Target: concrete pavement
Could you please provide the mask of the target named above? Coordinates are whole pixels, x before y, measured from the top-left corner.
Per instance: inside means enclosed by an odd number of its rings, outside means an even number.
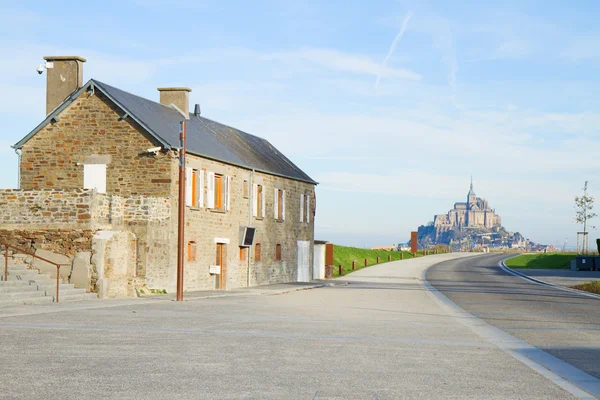
[[[576,397],[461,323],[461,318],[448,312],[438,304],[421,278],[423,271],[432,264],[458,258],[478,257],[471,254],[446,254],[383,264],[364,269],[342,278],[347,284],[275,295],[208,298],[181,303],[146,300],[103,307],[64,310],[56,312],[0,317],[0,398],[84,399],[88,398],[143,399],[391,399],[408,398],[531,399],[546,398],[567,399]]]

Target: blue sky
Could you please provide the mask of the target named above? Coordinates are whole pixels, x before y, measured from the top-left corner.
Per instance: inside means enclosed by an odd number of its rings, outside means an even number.
[[[532,240],[552,244],[575,243],[573,198],[588,179],[592,195],[600,195],[600,135],[600,52],[600,4],[580,0],[574,7],[563,1],[506,1],[493,5],[478,1],[291,1],[175,1],[146,0],[48,2],[0,0],[0,116],[4,124],[0,138],[0,188],[16,187],[17,158],[10,147],[44,118],[45,76],[34,71],[46,55],[79,55],[85,57],[84,79],[94,78],[145,97],[158,100],[157,86],[191,86],[191,103],[201,103],[203,115],[268,139],[319,182],[316,237],[344,244],[363,246],[390,244],[408,240],[409,232],[466,197],[471,173],[474,177],[476,194],[487,199],[501,216],[506,229],[520,232]]]

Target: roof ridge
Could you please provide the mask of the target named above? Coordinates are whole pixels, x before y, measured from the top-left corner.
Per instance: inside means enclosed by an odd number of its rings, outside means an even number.
[[[100,84],[102,86],[107,86],[111,88],[112,89],[117,90],[134,97],[148,101],[166,108],[171,110],[173,109],[169,105],[165,105],[161,103],[147,98],[130,92],[126,90],[121,89],[114,86],[97,80],[92,78],[90,81],[96,84]]]

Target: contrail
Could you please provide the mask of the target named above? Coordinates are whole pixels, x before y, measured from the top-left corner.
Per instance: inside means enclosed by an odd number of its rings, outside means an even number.
[[[393,41],[386,56],[382,62],[380,70],[377,75],[375,86],[378,89],[381,77],[381,70],[384,66],[395,50],[398,44],[402,38],[406,27],[413,14],[410,10],[405,17],[403,21],[401,29]]]

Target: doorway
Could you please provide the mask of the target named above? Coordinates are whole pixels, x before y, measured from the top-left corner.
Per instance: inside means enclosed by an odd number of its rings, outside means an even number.
[[[310,246],[310,241],[298,241],[298,259],[297,282],[310,282],[309,274],[309,270]]]
[[[216,243],[216,265],[220,267],[220,273],[215,275],[215,290],[226,290],[227,275],[226,254],[226,244],[222,243]]]

